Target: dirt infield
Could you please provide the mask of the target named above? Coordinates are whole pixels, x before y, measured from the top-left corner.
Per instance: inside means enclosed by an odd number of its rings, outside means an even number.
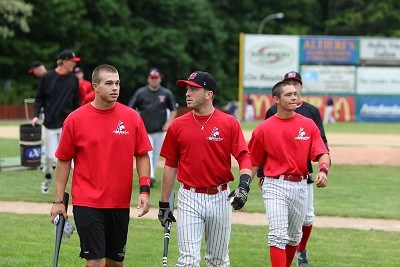
[[[341,228],[365,230],[399,231],[400,231],[400,220],[369,219],[355,218],[327,217],[323,216],[317,216],[313,224],[315,227],[328,228]],[[21,214],[49,214],[51,204],[43,203],[19,202],[0,201],[0,212],[7,212]],[[268,225],[266,214],[259,213],[233,212],[233,223],[242,225],[257,226]],[[150,212],[143,218],[153,219],[157,219],[158,209],[151,207]],[[137,218],[138,212],[137,208],[131,208],[131,217]],[[67,214],[72,215],[70,211]],[[50,215],[49,218],[50,223]]]
[[[327,133],[327,138],[329,142],[331,157],[333,164],[345,164],[366,165],[370,164],[385,165],[391,165],[393,166],[400,165],[400,135],[378,134],[343,133]],[[0,129],[0,138],[19,138],[19,130],[18,126],[2,126]],[[250,140],[252,131],[244,131],[245,139]]]

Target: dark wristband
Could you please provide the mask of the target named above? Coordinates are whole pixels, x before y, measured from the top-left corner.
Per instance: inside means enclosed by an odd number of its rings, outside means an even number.
[[[59,201],[55,200],[51,203],[56,204],[65,204],[63,200]]]
[[[150,195],[150,186],[146,185],[141,185],[140,188],[140,194],[145,194]]]

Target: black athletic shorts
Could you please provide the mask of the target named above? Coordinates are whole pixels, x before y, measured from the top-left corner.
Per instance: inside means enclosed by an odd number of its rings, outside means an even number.
[[[121,263],[124,260],[127,238],[130,208],[105,209],[85,207],[81,206],[73,206],[73,213],[76,226],[80,240],[81,251],[79,257],[87,259],[93,259],[108,258]]]

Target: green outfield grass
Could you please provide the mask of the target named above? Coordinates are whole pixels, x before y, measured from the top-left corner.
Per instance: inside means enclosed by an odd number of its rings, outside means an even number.
[[[313,235],[308,244],[308,253],[312,266],[352,266],[356,267],[363,266],[398,266],[398,248],[400,237],[400,232],[364,231],[357,230],[314,228]],[[33,267],[52,266],[53,258],[55,234],[53,227],[49,221],[49,215],[18,215],[6,213],[0,213],[0,258],[1,266],[26,266]],[[130,223],[129,230],[125,266],[161,266],[163,247],[163,229],[157,220],[132,218]],[[233,225],[230,244],[230,258],[232,267],[243,267],[270,266],[269,259],[269,254],[266,243],[268,228],[264,226],[249,226]],[[84,260],[79,258],[79,238],[76,231],[69,241],[62,244],[60,254],[59,267],[84,266]],[[176,228],[176,224],[173,224],[170,238],[169,259],[169,266],[174,266],[178,256]],[[204,254],[204,243],[202,249],[202,258]],[[206,266],[203,259],[201,267]]]
[[[365,166],[345,165],[333,165],[329,177],[328,187],[323,189],[315,189],[315,209],[317,215],[375,218],[400,219],[400,196],[397,189],[400,188],[399,166],[387,166],[369,165]],[[400,232],[368,231],[341,229],[314,228],[312,237],[307,248],[312,266],[398,266],[398,251]],[[52,266],[55,233],[47,215],[23,215],[0,213],[0,266]],[[130,225],[127,248],[126,266],[160,266],[162,261],[163,239],[163,230],[157,220],[132,218]],[[267,226],[253,226],[233,225],[230,246],[231,266],[270,266],[268,250],[266,244],[268,230]],[[29,170],[27,171],[0,171],[0,201],[5,200],[50,203],[54,198],[54,183],[49,194],[44,196],[40,191],[40,185],[44,174],[39,170]],[[373,124],[339,123],[325,127],[328,132],[332,131],[377,133],[400,134],[400,124]],[[79,258],[79,240],[76,231],[71,239],[62,245],[59,266],[84,266],[84,261]],[[245,208],[247,212],[265,212],[260,191],[254,180]],[[0,138],[0,157],[19,157],[19,140]],[[171,267],[176,262],[178,255],[175,223],[172,229],[169,263]],[[160,196],[160,178],[156,187],[152,188],[151,201],[152,207],[157,207]],[[258,122],[242,123],[243,129],[252,130]],[[131,206],[135,206],[138,191],[135,187]],[[162,168],[158,168],[156,177],[161,177]],[[237,186],[237,180],[231,184],[231,188]],[[237,177],[238,169],[233,168],[233,172]],[[176,183],[174,191],[177,191],[180,184]],[[203,259],[201,266],[205,266]]]
[[[400,219],[400,194],[398,194],[398,188],[400,188],[399,167],[395,166],[385,166],[371,165],[365,166],[343,165],[333,165],[330,173],[328,185],[325,189],[315,188],[315,207],[317,215],[374,218]],[[0,172],[0,200],[38,202],[51,202],[54,198],[54,184],[53,182],[49,195],[43,195],[40,190],[40,184],[43,178],[43,173],[38,170]],[[245,211],[250,212],[265,212],[261,197],[261,192],[255,180],[252,182],[248,201],[245,207]],[[157,207],[160,196],[160,180],[159,178],[156,185],[151,191],[151,203],[152,207]],[[136,185],[132,199],[132,206],[136,205],[138,190]],[[236,187],[238,183],[237,179],[229,185],[232,188]],[[161,168],[157,168],[157,177],[161,177]],[[236,175],[239,169],[235,168],[232,170]],[[179,186],[177,181],[174,190],[177,191]]]

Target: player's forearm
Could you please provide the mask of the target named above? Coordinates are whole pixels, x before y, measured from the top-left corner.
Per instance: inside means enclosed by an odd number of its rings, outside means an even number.
[[[177,172],[177,168],[173,168],[168,166],[164,166],[162,182],[162,188],[161,197],[161,201],[166,202],[168,202],[171,193],[174,185]]]
[[[330,166],[330,159],[329,154],[322,154],[319,158],[318,162],[319,164],[322,163],[328,163]]]
[[[136,167],[138,175],[139,178],[145,176],[150,176],[150,159],[148,153],[145,153],[144,155],[136,157]]]
[[[55,199],[53,200],[59,201],[63,200],[64,194],[69,177],[69,175],[71,167],[71,160],[62,160],[58,159],[55,171],[55,182],[56,190]]]

